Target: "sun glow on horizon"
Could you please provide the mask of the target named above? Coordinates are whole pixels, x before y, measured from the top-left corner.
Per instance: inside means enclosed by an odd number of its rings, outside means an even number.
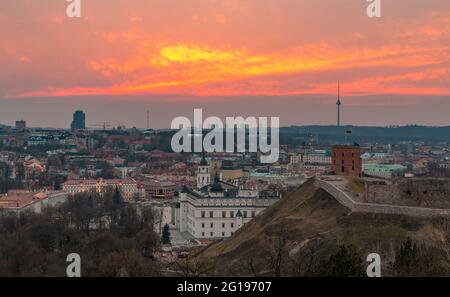
[[[5,70],[0,75],[4,87],[0,91],[0,98],[47,97],[107,95],[180,94],[197,97],[214,96],[320,94],[334,94],[337,79],[345,82],[347,96],[380,94],[419,95],[450,95],[450,13],[450,5],[430,0],[429,10],[425,10],[422,4],[410,4],[412,16],[402,16],[401,3],[410,3],[405,0],[400,0],[393,4],[386,4],[385,14],[380,20],[374,21],[360,15],[352,3],[345,3],[333,10],[324,9],[331,3],[285,0],[282,5],[279,1],[269,0],[263,6],[260,1],[250,0],[244,4],[240,1],[210,1],[190,0],[197,5],[179,4],[175,9],[166,1],[157,0],[147,1],[135,0],[135,5],[125,7],[121,3],[109,9],[94,2],[86,6],[85,16],[77,22],[56,17],[56,6],[48,4],[53,10],[33,10],[25,24],[10,15],[0,11],[0,17],[15,30],[0,28],[0,32],[7,42],[1,48],[0,60]],[[26,7],[18,4],[7,4],[9,8],[24,14]],[[311,17],[319,14],[328,19],[327,25]],[[35,27],[39,29],[45,42],[32,32]],[[154,9],[150,12],[143,9],[151,5]],[[15,34],[21,25],[23,34]],[[65,34],[67,29],[73,30],[72,34]]]

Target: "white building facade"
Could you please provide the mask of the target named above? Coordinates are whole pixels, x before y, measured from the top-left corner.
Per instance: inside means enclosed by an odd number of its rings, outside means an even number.
[[[186,187],[180,193],[179,207],[176,211],[178,212],[176,223],[178,229],[182,232],[186,232],[197,239],[216,239],[229,237],[243,226],[254,218],[267,207],[278,201],[278,198],[260,198],[257,190],[248,190],[240,189],[233,185],[222,181],[216,176],[213,183],[205,186],[199,189],[193,189]],[[198,175],[202,174],[199,170]]]
[[[225,238],[230,236],[256,216],[267,207],[273,204],[277,199],[259,198],[257,191],[245,191],[239,190],[234,197],[221,196],[214,193],[206,195],[196,191],[180,193],[180,206],[179,210],[180,214],[179,225],[180,232],[187,232],[194,237],[198,239],[204,239]]]

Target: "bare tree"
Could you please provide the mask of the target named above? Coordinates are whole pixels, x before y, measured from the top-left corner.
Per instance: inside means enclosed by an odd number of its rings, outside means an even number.
[[[177,269],[180,275],[184,277],[199,277],[206,276],[207,274],[211,269],[211,268],[207,266],[205,262],[201,261],[196,257],[195,256],[187,255],[184,259],[184,260],[176,262]]]
[[[280,230],[275,234],[279,235],[273,239],[272,244],[268,246],[268,250],[265,258],[271,272],[274,277],[278,277],[282,276],[282,270],[284,263],[288,241],[287,234],[284,227],[280,227]]]
[[[247,266],[253,277],[259,277],[259,272],[258,274],[257,270],[255,266],[254,259],[255,258],[251,257],[245,262],[247,262]]]
[[[290,255],[291,263],[292,263],[291,272],[292,276],[302,277],[306,277],[312,275],[314,270],[315,265],[319,262],[320,258],[320,251],[322,250],[323,244],[320,240],[315,239],[311,240],[306,240],[299,248],[299,249]]]

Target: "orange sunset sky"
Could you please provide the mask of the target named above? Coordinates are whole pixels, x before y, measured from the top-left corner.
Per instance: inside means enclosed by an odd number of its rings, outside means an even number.
[[[152,111],[152,121],[155,126],[168,126],[172,116],[193,112],[191,107],[204,107],[209,113],[241,110],[248,114],[254,112],[268,115],[272,111],[281,118],[282,124],[332,124],[337,85],[337,79],[341,81],[344,101],[347,106],[347,124],[393,124],[418,123],[442,125],[450,123],[450,0],[382,0],[382,17],[370,19],[366,14],[367,0],[82,0],[82,18],[68,19],[65,14],[67,3],[63,0],[0,0],[0,123],[9,123],[18,118],[26,118],[31,124],[66,127],[73,109],[82,108],[99,121],[144,126],[145,116],[136,114],[148,108]],[[32,110],[46,110],[52,117],[37,116]],[[297,114],[291,111],[293,106],[299,110]],[[383,113],[375,117],[373,111]]]

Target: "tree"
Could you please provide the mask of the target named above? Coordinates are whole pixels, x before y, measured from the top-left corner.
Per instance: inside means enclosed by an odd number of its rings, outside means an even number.
[[[89,276],[153,276],[158,275],[158,269],[156,263],[153,259],[153,254],[160,242],[160,236],[154,230],[152,212],[150,208],[146,210],[144,218],[138,215],[134,206],[125,203],[115,206],[113,201],[114,191],[104,193],[109,201],[106,205],[102,195],[92,192],[76,194],[58,208],[46,207],[39,213],[25,211],[19,216],[0,210],[0,276],[64,276],[66,269],[65,255],[74,252],[78,253],[83,257],[82,275]],[[103,221],[112,213],[117,218],[112,225]],[[95,233],[89,230],[94,227]]]
[[[10,173],[10,169],[8,164],[3,162],[0,162],[0,193],[8,193],[9,187],[9,181]]]
[[[102,165],[102,168],[100,173],[98,177],[100,178],[107,179],[112,179],[115,177],[114,168],[113,166],[106,162],[105,161]]]
[[[159,243],[159,237],[154,231],[152,227],[145,227],[137,234],[136,235],[136,239],[142,255],[143,256],[147,258],[153,258],[153,254],[156,248],[158,247]]]
[[[396,272],[402,275],[408,275],[411,273],[417,259],[418,252],[417,245],[413,242],[409,236],[406,241],[403,242],[396,254],[394,268]]]
[[[361,277],[365,276],[364,263],[360,254],[355,250],[353,246],[347,246],[343,245],[339,247],[338,252],[330,257],[319,265],[317,273],[317,276],[324,277]]]
[[[65,178],[63,176],[57,175],[54,178],[54,190],[56,190],[57,191],[62,189],[62,183],[64,182]]]
[[[114,252],[107,254],[101,261],[99,267],[100,275],[108,277],[131,277],[156,276],[157,274],[156,267],[147,259],[134,250],[125,250],[127,251]]]
[[[165,224],[162,233],[161,240],[162,244],[167,244],[167,245],[171,244],[170,233],[169,225],[167,224]]]
[[[126,205],[120,209],[119,218],[117,221],[117,225],[115,226],[119,235],[131,238],[135,236],[140,230],[142,226],[142,222],[137,213],[135,208],[132,206]]]
[[[319,236],[308,241],[300,247],[298,251],[293,253],[289,255],[290,276],[301,277],[305,277],[314,276],[314,270],[320,262],[321,257],[327,249],[326,242]]]
[[[271,272],[274,277],[281,277],[283,270],[285,262],[286,251],[288,242],[288,234],[284,227],[280,227],[278,233],[279,235],[275,237],[269,245],[268,250],[266,254],[266,260]]]
[[[174,264],[176,264],[176,268],[179,274],[183,277],[202,277],[207,276],[207,274],[211,272],[211,267],[204,262],[205,261],[200,261],[198,257],[193,256],[189,254],[183,259],[185,260],[178,261]]]
[[[118,188],[116,188],[114,192],[113,201],[116,206],[120,206],[122,203],[122,196]]]
[[[16,163],[17,169],[16,180],[18,181],[22,181],[25,177],[25,168],[23,164],[24,163],[18,163],[17,165]]]

